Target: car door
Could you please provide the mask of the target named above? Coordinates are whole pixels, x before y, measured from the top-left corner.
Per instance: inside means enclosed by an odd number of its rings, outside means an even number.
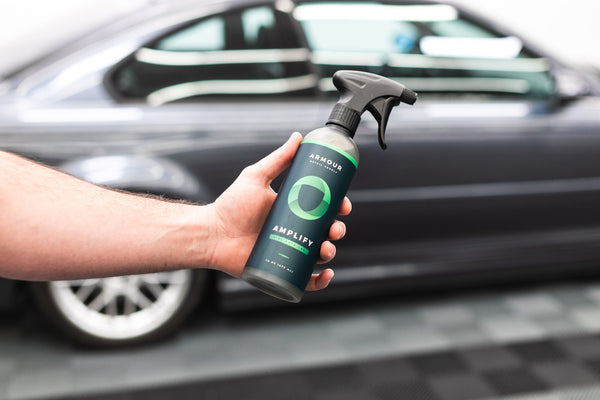
[[[421,94],[414,108],[402,105],[393,112],[387,130],[388,149],[384,152],[377,145],[375,120],[366,116],[357,134],[361,157],[360,166],[350,192],[356,208],[348,220],[351,229],[336,262],[350,266],[397,265],[401,273],[411,274],[448,272],[453,269],[482,269],[488,264],[510,266],[524,264],[527,250],[555,242],[539,234],[571,231],[597,225],[598,218],[590,216],[591,206],[598,199],[598,191],[587,186],[589,176],[599,176],[592,150],[600,146],[597,135],[590,132],[590,114],[579,124],[564,115],[570,112],[556,103],[555,82],[550,72],[551,61],[525,47],[519,38],[498,32],[444,4],[384,4],[375,2],[327,4],[311,2],[298,7],[294,14],[304,29],[317,66],[326,77],[341,68],[360,69],[394,78]]]

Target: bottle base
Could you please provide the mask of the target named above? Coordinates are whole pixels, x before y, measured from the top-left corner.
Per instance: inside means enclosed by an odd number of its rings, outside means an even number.
[[[250,267],[246,267],[242,273],[241,278],[263,292],[269,295],[285,301],[296,303],[300,302],[304,294],[304,292],[294,285],[286,281],[279,277],[267,272]]]

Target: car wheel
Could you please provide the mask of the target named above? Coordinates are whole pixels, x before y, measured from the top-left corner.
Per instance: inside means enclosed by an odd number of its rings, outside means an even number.
[[[95,279],[43,282],[33,284],[33,293],[43,313],[55,327],[80,344],[104,347],[137,344],[157,340],[175,332],[196,307],[201,296],[206,289],[207,271],[180,270],[176,271]]]

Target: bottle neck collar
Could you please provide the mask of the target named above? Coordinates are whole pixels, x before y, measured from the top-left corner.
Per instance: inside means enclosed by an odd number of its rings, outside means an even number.
[[[343,104],[337,103],[332,110],[326,124],[334,124],[339,126],[347,130],[350,137],[353,137],[360,122],[361,117],[359,113],[351,108]]]

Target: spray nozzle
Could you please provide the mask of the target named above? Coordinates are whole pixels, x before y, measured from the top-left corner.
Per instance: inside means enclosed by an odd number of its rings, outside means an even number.
[[[393,108],[401,103],[414,104],[417,98],[417,94],[396,81],[375,74],[359,71],[340,70],[333,75],[333,82],[340,94],[340,98],[331,113],[327,123],[340,126],[346,129],[353,138],[359,123],[362,113],[367,109],[374,117],[379,125],[378,137],[380,145],[383,149],[387,147],[385,143],[385,131],[389,117]]]

